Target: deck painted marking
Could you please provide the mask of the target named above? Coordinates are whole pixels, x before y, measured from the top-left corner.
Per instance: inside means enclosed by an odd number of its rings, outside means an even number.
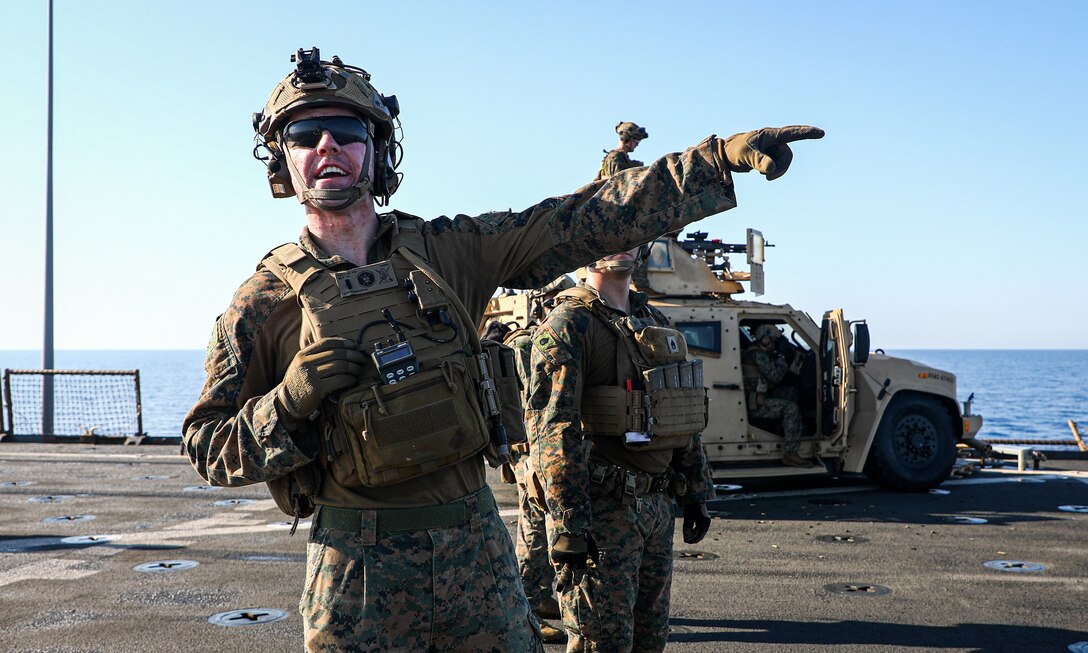
[[[73,580],[99,573],[99,569],[76,569],[86,562],[82,560],[49,558],[17,567],[0,575],[0,587],[25,580]]]

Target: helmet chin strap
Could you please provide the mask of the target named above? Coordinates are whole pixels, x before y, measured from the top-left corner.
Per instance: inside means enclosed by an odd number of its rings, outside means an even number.
[[[294,188],[302,190],[296,193],[300,203],[307,203],[321,210],[330,211],[345,211],[371,192],[372,184],[368,174],[373,148],[368,145],[362,167],[362,172],[358,181],[349,188],[341,189],[321,189],[308,187],[285,146],[281,145]]]
[[[598,260],[588,267],[603,273],[626,274],[632,273],[647,260],[649,253],[649,244],[643,244],[639,249],[635,259],[631,260]]]
[[[600,260],[593,263],[590,267],[595,270],[602,273],[609,273],[621,275],[625,274],[629,274],[633,272],[637,266],[636,260]]]

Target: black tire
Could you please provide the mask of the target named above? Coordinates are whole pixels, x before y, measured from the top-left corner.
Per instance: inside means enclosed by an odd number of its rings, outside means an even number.
[[[873,481],[886,488],[901,491],[926,491],[947,479],[956,457],[955,437],[950,416],[937,400],[920,396],[905,396],[894,399],[882,417],[864,471]]]

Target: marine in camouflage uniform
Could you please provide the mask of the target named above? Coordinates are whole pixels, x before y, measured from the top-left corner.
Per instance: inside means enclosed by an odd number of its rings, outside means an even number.
[[[631,159],[628,153],[634,151],[643,139],[648,138],[648,131],[632,122],[619,122],[615,129],[620,138],[619,143],[615,149],[606,153],[601,165],[596,179],[600,181],[608,178],[623,170],[644,165],[642,161]],[[654,296],[660,295],[649,286],[647,267],[643,265],[635,269],[632,279],[636,289]]]
[[[531,610],[539,619],[545,642],[566,642],[565,634],[544,620],[558,617],[558,604],[554,594],[554,571],[549,558],[548,545],[550,539],[546,506],[542,505],[537,494],[527,447],[513,465],[519,501],[519,510],[516,543],[516,554],[522,581]],[[568,275],[562,275],[546,286],[530,293],[532,305],[529,311],[530,316],[526,328],[511,332],[504,342],[515,350],[519,376],[523,388],[527,388],[529,381],[529,365],[533,330],[551,307],[555,294],[575,285]]]
[[[615,149],[606,152],[600,167],[595,181],[602,181],[623,170],[644,165],[642,161],[631,159],[629,153],[634,151],[643,139],[648,138],[647,130],[631,122],[619,122],[615,129],[620,138],[619,143]]]
[[[304,317],[293,288],[263,264],[236,292],[227,310],[216,321],[207,350],[205,386],[183,423],[183,447],[198,473],[212,485],[237,487],[268,481],[279,506],[284,481],[293,481],[290,511],[305,516],[308,501],[317,506],[307,548],[306,582],[300,604],[308,651],[537,651],[541,646],[517,572],[513,546],[486,482],[482,453],[409,480],[379,487],[342,482],[331,471],[344,457],[322,446],[333,416],[322,409],[325,401],[377,374],[368,355],[353,340],[326,336],[304,345]],[[822,131],[765,130],[721,141],[713,137],[681,153],[669,155],[620,181],[585,186],[571,195],[548,199],[523,211],[422,220],[400,212],[376,214],[375,197],[387,202],[400,181],[388,152],[395,151],[395,98],[378,95],[361,69],[319,59],[317,49],[297,51],[297,70],[282,81],[254,123],[260,142],[269,152],[269,183],[275,197],[299,196],[308,216],[296,251],[335,272],[389,259],[403,227],[413,226],[430,265],[464,303],[471,330],[497,287],[533,288],[608,251],[615,251],[735,206],[731,173],[757,168],[770,177],[776,164],[761,164],[759,149],[788,166],[778,151],[793,139],[818,137]]]
[[[782,335],[778,329],[770,325],[759,325],[754,334],[754,342],[742,352],[742,364],[745,370],[747,405],[749,418],[780,420],[783,429],[784,445],[783,464],[794,466],[809,466],[809,462],[799,455],[800,440],[803,434],[803,421],[798,403],[799,391],[797,387],[781,384],[792,366],[782,354],[774,349],[774,343]]]
[[[610,307],[592,285],[597,279],[590,273],[584,288],[590,304],[560,294],[559,302],[535,333],[531,362],[533,369],[526,420],[532,460],[542,480],[556,535],[553,551],[564,623],[568,631],[568,653],[587,651],[662,651],[667,639],[673,553],[674,499],[685,506],[685,542],[699,542],[711,524],[704,504],[714,493],[699,435],[689,438],[685,448],[646,450],[624,446],[623,436],[582,433],[584,390],[597,387],[641,387],[641,373],[610,322],[631,315],[664,327],[667,318],[648,305],[645,294],[626,290],[631,278],[629,270],[615,282],[627,295],[628,310]],[[566,555],[571,549],[582,553],[582,557]]]

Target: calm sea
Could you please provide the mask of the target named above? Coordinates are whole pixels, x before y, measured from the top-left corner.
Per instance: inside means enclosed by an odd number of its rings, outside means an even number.
[[[961,402],[974,392],[974,412],[983,415],[985,422],[982,433],[984,438],[1069,440],[1072,436],[1066,422],[1071,418],[1083,426],[1082,435],[1088,433],[1088,350],[887,350],[888,354],[912,359],[956,374]],[[183,418],[198,396],[204,381],[203,350],[110,351],[56,351],[54,367],[72,369],[140,369],[144,430],[152,436],[178,436]],[[34,351],[0,351],[0,369],[41,368],[41,353]]]

